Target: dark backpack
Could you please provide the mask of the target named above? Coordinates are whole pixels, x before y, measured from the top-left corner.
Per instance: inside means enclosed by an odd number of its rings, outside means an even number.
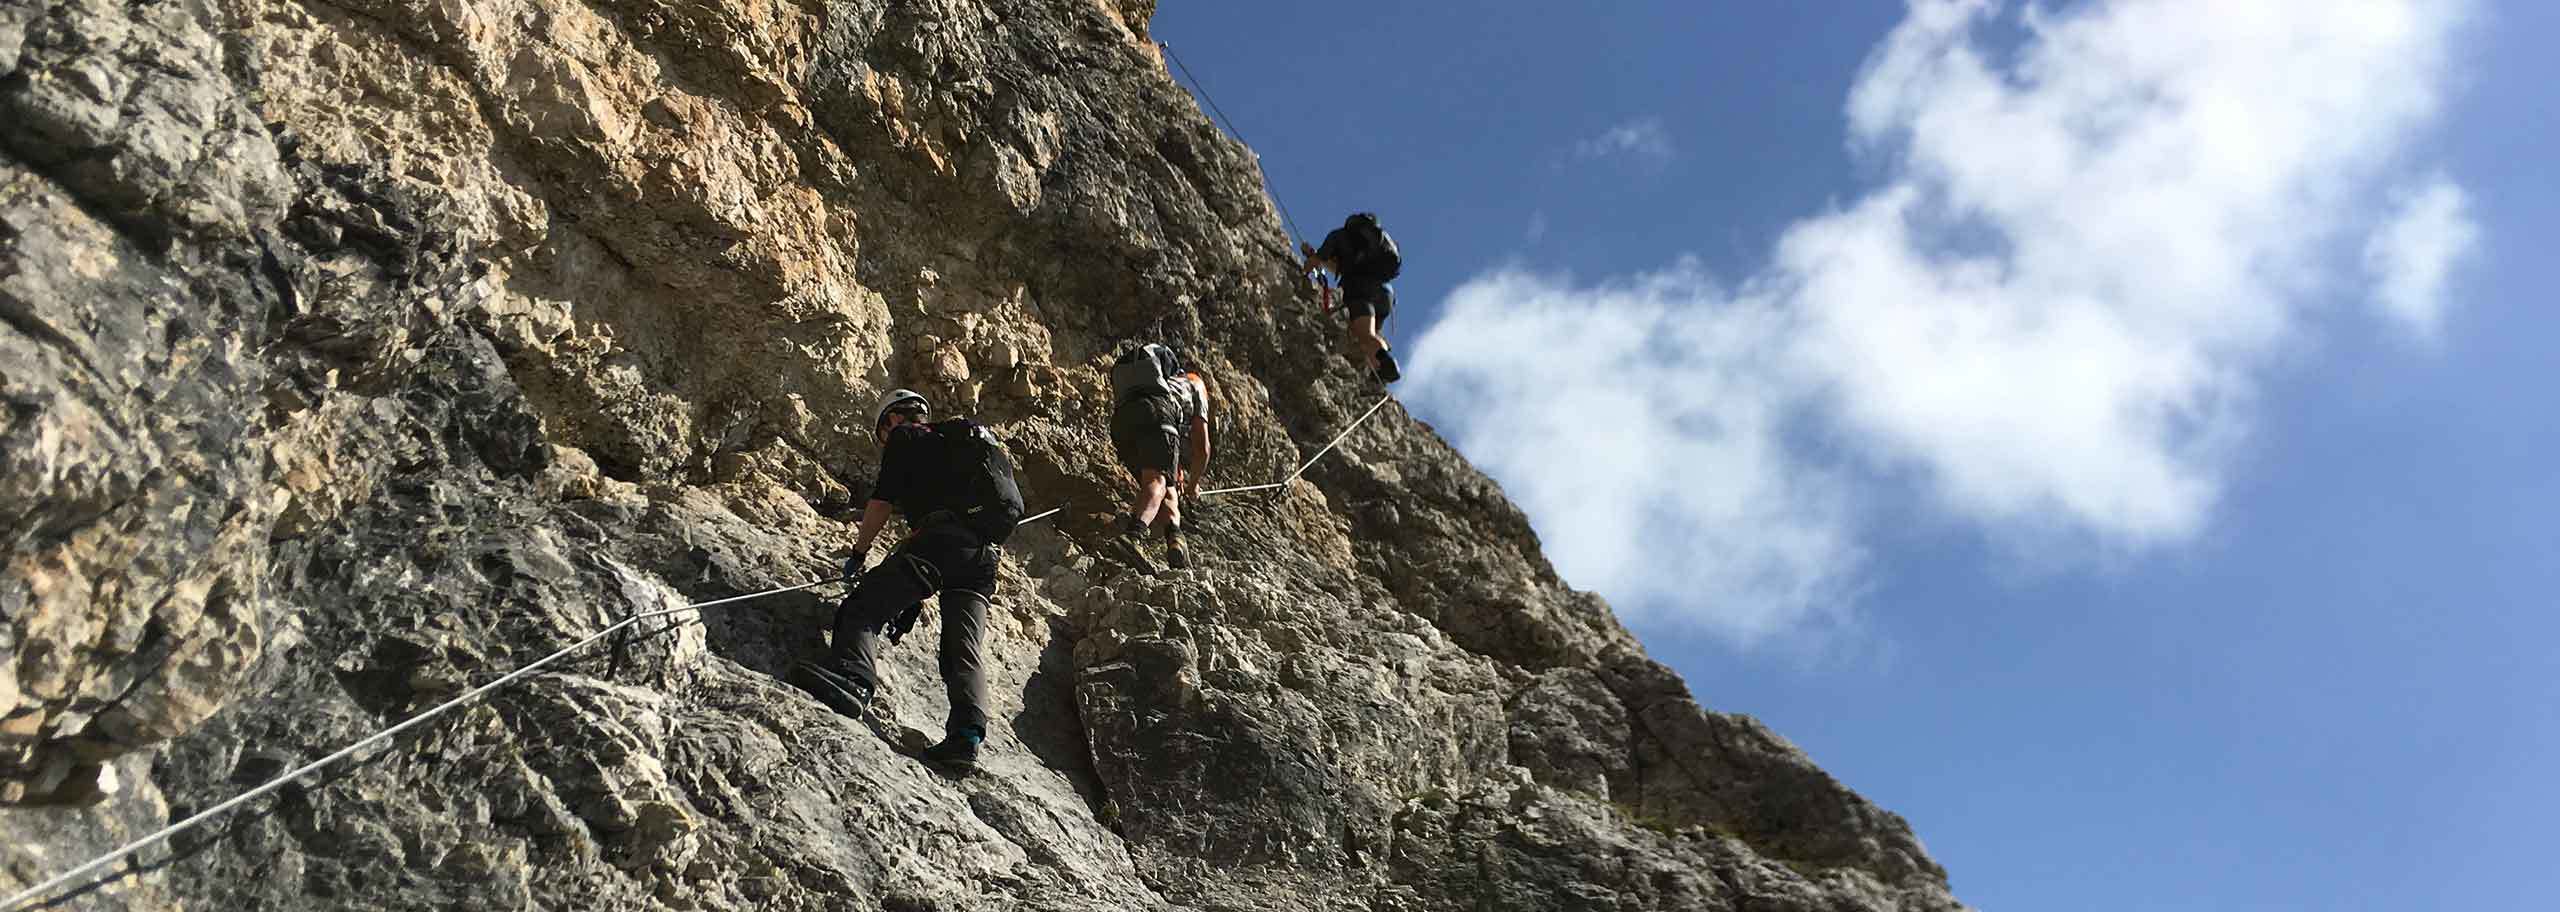
[[[953,513],[964,526],[989,544],[1001,544],[1011,535],[1025,513],[1010,461],[1001,442],[984,427],[966,419],[949,419],[927,425],[943,447],[942,461],[947,473],[940,507]]]
[[[1375,215],[1370,213],[1355,213],[1346,220],[1344,228],[1356,243],[1339,265],[1344,276],[1383,281],[1393,280],[1400,274],[1401,264],[1400,252],[1392,239],[1379,224]]]

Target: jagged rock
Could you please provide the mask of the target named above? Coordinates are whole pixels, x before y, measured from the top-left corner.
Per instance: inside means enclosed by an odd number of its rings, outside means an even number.
[[[1393,403],[1289,488],[1190,505],[1194,571],[1143,577],[1096,548],[1127,484],[1105,441],[1107,359],[1129,337],[1173,339],[1209,368],[1222,413],[1213,485],[1278,479],[1370,405],[1330,349],[1247,151],[1221,135],[1168,76],[1144,33],[1154,2],[551,0],[0,0],[0,657],[0,890],[27,885],[635,615],[833,574],[877,459],[867,412],[883,389],[908,385],[998,428],[1035,509],[1066,508],[1013,539],[988,627],[994,725],[980,776],[944,778],[901,753],[937,734],[944,709],[928,633],[889,649],[877,735],[776,680],[823,645],[833,590],[797,592],[655,619],[142,856],[80,894],[92,908],[1291,909],[1957,909],[1943,875],[1900,819],[1867,803],[1753,720],[1704,711],[1593,596],[1566,589],[1499,488]]]

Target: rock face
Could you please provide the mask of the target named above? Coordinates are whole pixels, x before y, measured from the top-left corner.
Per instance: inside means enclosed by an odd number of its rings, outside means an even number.
[[[1750,719],[1704,711],[1594,597],[1562,586],[1501,491],[1393,403],[1287,488],[1195,505],[1192,573],[1144,577],[1097,553],[1123,484],[1107,449],[1103,371],[1121,339],[1176,340],[1208,365],[1221,408],[1213,486],[1279,479],[1373,401],[1336,360],[1246,151],[1212,128],[1144,40],[1152,0],[0,0],[0,814],[0,889],[14,892],[633,614],[818,578],[843,554],[875,460],[866,411],[878,391],[905,385],[1002,430],[1034,508],[1067,508],[1015,537],[989,627],[996,724],[982,775],[952,781],[899,754],[894,735],[936,734],[943,709],[928,635],[890,650],[884,739],[776,681],[779,670],[822,649],[828,589],[652,622],[84,882],[76,908],[1288,909],[1959,909],[1911,832]]]

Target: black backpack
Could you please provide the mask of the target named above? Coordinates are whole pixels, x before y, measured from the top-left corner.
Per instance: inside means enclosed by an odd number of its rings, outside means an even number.
[[[1016,528],[1025,513],[1011,463],[1001,442],[985,427],[969,420],[954,418],[926,425],[942,445],[946,479],[940,507],[953,513],[964,526],[989,544],[1002,544]]]
[[[1345,256],[1340,268],[1344,276],[1387,281],[1397,278],[1401,268],[1400,252],[1391,237],[1383,230],[1374,214],[1364,212],[1350,215],[1343,227],[1357,243]]]

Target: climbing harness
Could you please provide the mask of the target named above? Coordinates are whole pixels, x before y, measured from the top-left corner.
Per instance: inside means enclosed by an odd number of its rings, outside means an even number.
[[[645,620],[764,598],[843,582],[843,578],[829,578],[806,583],[634,614],[496,679],[347,746],[280,775],[248,791],[132,841],[87,862],[0,900],[0,910],[11,910],[75,880],[256,799],[272,793],[302,777],[463,706]],[[1280,483],[1205,491],[1199,497],[1278,488],[1293,482],[1383,406],[1388,397],[1382,399]],[[1019,520],[1017,527],[1063,512],[1063,505]]]

